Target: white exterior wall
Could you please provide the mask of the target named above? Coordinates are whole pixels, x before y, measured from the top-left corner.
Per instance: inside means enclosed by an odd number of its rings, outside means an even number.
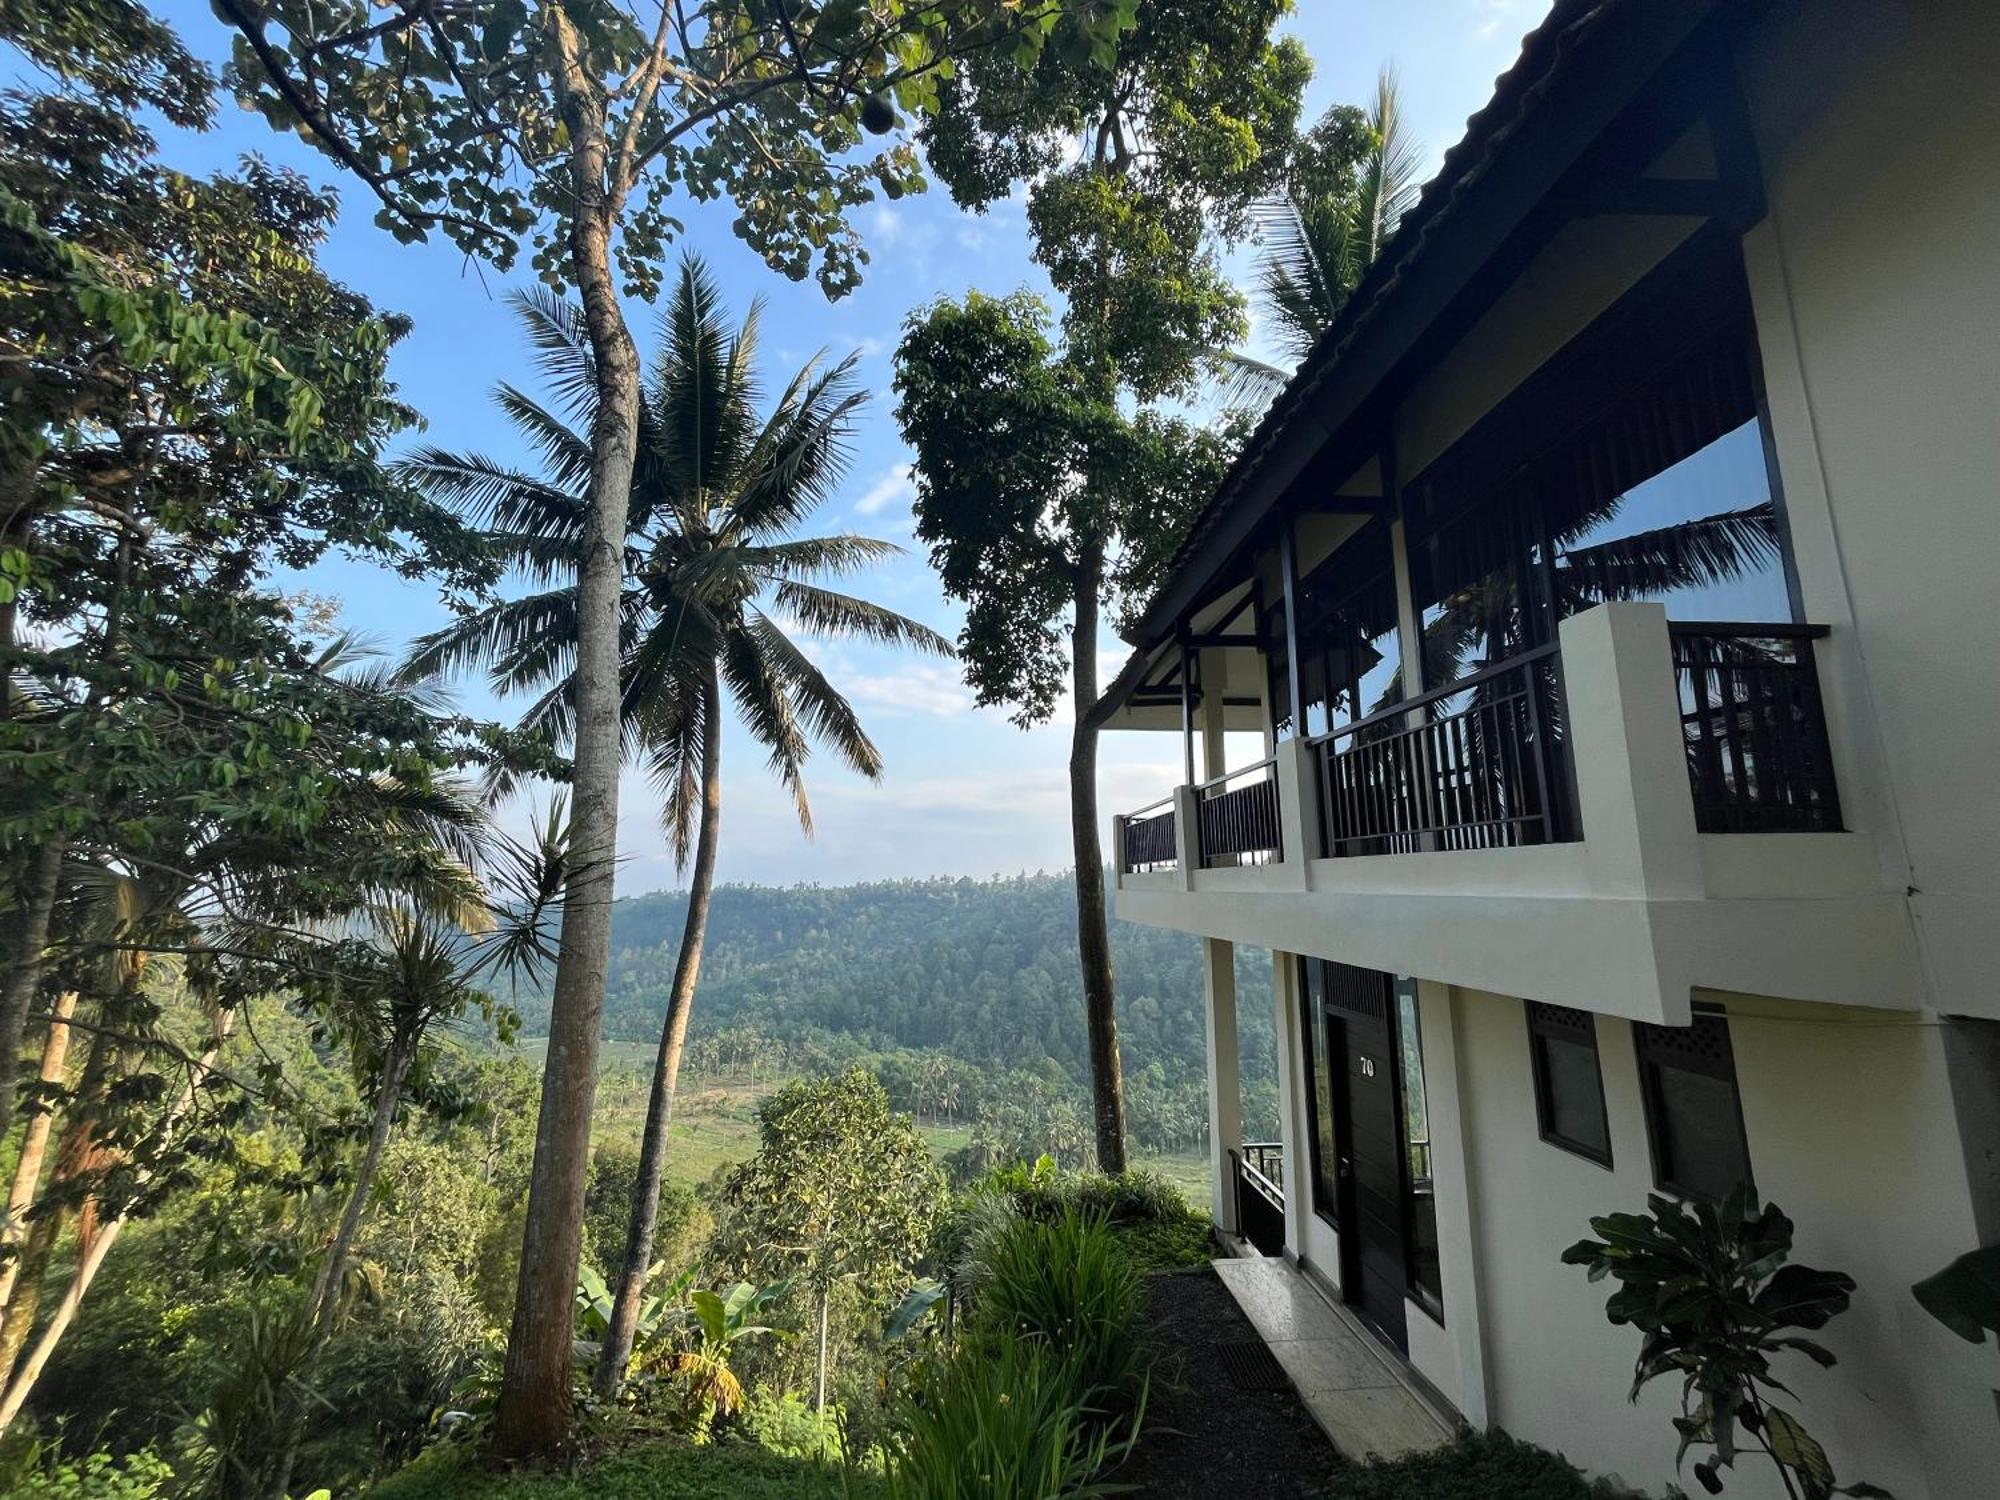
[[[1982,0],[1773,7],[1770,32],[1747,50],[1744,64],[1771,213],[1746,242],[1781,475],[1809,617],[1852,630],[1829,664],[1835,711],[1871,721],[1842,793],[1882,834],[1900,834],[1901,862],[1888,873],[1907,887],[1936,1004],[1950,1011],[2000,1017],[1995,935],[2000,932],[2000,797],[1993,788],[2000,743],[2000,352],[2000,10]]]
[[[1841,1363],[1826,1373],[1799,1357],[1778,1370],[1798,1394],[1801,1419],[1825,1443],[1841,1477],[1881,1483],[1904,1500],[1988,1500],[2000,1475],[2000,1430],[1990,1388],[2000,1380],[2000,1360],[1957,1340],[1917,1308],[1907,1287],[1973,1243],[1961,1166],[1948,1148],[1954,1132],[1939,1028],[1917,1021],[1737,999],[1730,1004],[1730,1027],[1753,1169],[1759,1190],[1796,1220],[1798,1260],[1856,1277],[1854,1305],[1820,1335]],[[1599,1016],[1597,1036],[1615,1165],[1609,1169],[1539,1140],[1522,1001],[1461,989],[1449,1001],[1458,1043],[1458,1102],[1472,1154],[1466,1179],[1452,1184],[1439,1172],[1439,1197],[1465,1190],[1479,1300],[1475,1311],[1446,1302],[1447,1324],[1471,1311],[1480,1324],[1493,1424],[1564,1452],[1583,1467],[1659,1492],[1674,1476],[1676,1392],[1670,1379],[1656,1382],[1634,1407],[1624,1400],[1639,1336],[1600,1317],[1613,1283],[1591,1286],[1580,1269],[1560,1264],[1562,1250],[1587,1234],[1591,1215],[1643,1208],[1652,1175],[1630,1023]],[[1746,1456],[1729,1494],[1775,1500],[1783,1492]]]

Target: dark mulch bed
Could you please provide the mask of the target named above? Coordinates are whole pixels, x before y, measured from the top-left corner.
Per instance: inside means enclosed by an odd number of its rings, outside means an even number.
[[[1296,1500],[1321,1493],[1342,1461],[1263,1349],[1251,1324],[1213,1271],[1206,1268],[1150,1276],[1145,1330],[1156,1358],[1144,1428],[1135,1454],[1112,1478],[1146,1496],[1200,1500]]]

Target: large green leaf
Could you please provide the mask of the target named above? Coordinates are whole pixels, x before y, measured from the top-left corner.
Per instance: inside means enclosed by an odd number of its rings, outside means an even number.
[[[1798,1265],[1785,1265],[1775,1272],[1753,1300],[1754,1308],[1774,1325],[1817,1329],[1848,1307],[1856,1282],[1844,1273],[1825,1271]]]
[[[2000,1246],[1990,1246],[1961,1255],[1943,1270],[1913,1285],[1912,1293],[1923,1308],[1961,1338],[1976,1344],[1984,1342],[1987,1331],[2000,1332]]]

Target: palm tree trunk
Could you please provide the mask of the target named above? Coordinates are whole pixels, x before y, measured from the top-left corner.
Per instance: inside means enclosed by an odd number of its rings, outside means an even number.
[[[572,1417],[571,1369],[574,1289],[582,1248],[583,1212],[611,936],[621,744],[620,598],[626,523],[637,441],[641,378],[637,353],[620,308],[610,262],[611,230],[618,206],[608,185],[605,103],[583,64],[583,46],[562,6],[545,11],[559,65],[554,81],[571,140],[570,270],[582,294],[596,380],[587,537],[579,567],[569,865],[516,1297],[492,1439],[497,1455],[512,1459],[550,1459],[566,1445]]]
[[[24,1237],[25,1214],[34,1203],[55,1115],[52,1108],[41,1108],[30,1118],[23,1139],[6,1207],[6,1223],[0,1227],[0,1246],[15,1244]],[[58,996],[51,1019],[38,1076],[41,1083],[54,1086],[62,1081],[71,1028],[68,1023],[77,1003],[77,994],[71,990]],[[0,1319],[4,1317],[21,1269],[21,1256],[12,1256],[0,1265]]]
[[[1121,1175],[1127,1167],[1122,1074],[1115,1005],[1115,985],[1109,946],[1103,859],[1098,827],[1097,784],[1097,730],[1086,721],[1098,698],[1096,661],[1102,548],[1096,543],[1086,547],[1078,569],[1071,648],[1075,715],[1069,770],[1080,957],[1087,1016],[1097,1160],[1101,1171]]]
[[[296,1368],[289,1373],[289,1408],[278,1446],[280,1456],[263,1491],[269,1500],[285,1500],[306,1424],[306,1404],[319,1360],[332,1334],[346,1267],[389,1139],[404,1083],[416,1051],[416,1038],[397,1036],[385,1056],[368,1141],[342,1215],[314,1283],[306,1309],[312,1332]]]
[[[630,1358],[642,1297],[653,1254],[661,1182],[678,1079],[705,940],[718,849],[721,806],[721,694],[713,663],[703,686],[702,797],[687,916],[654,1071],[623,1259],[611,1317],[595,1375],[595,1389],[605,1397],[617,1392]]]
[[[52,836],[36,853],[30,872],[26,897],[14,933],[19,942],[0,988],[0,1138],[4,1138],[12,1126],[16,1075],[27,1015],[42,969],[65,853],[65,840]]]

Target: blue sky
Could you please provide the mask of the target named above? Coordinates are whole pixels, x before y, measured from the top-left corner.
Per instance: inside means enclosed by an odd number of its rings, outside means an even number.
[[[887,759],[885,779],[875,786],[821,761],[809,776],[819,835],[806,843],[753,747],[737,732],[726,737],[722,879],[784,884],[1058,869],[1071,864],[1065,799],[1067,720],[1023,733],[1000,710],[977,711],[951,665],[833,640],[814,647],[833,679],[852,698]],[[911,522],[907,462],[890,414],[891,355],[904,317],[941,294],[1047,286],[1029,257],[1022,215],[1013,203],[973,218],[938,192],[861,209],[858,220],[873,261],[862,289],[837,304],[770,272],[729,234],[729,211],[689,212],[686,240],[709,260],[736,306],[763,295],[766,367],[784,369],[818,350],[861,353],[861,376],[876,396],[861,422],[849,483],[822,515],[820,530],[854,530],[908,543]],[[391,368],[404,397],[427,416],[426,441],[524,458],[486,397],[498,378],[527,382],[526,359],[502,296],[509,283],[437,244],[404,248],[371,224],[372,213],[350,189],[350,211],[323,256],[329,271],[382,306],[416,319]],[[1340,101],[1363,103],[1383,62],[1397,65],[1413,132],[1433,166],[1516,54],[1520,37],[1546,12],[1547,0],[1300,0],[1289,24],[1317,61],[1308,114]],[[331,559],[294,584],[340,601],[344,625],[392,648],[447,618],[433,591],[361,563]],[[220,168],[250,150],[341,187],[336,170],[294,138],[275,135],[259,117],[227,107],[206,136],[165,136],[165,159],[185,169]],[[1179,743],[1168,736],[1115,734],[1101,745],[1101,800],[1105,813],[1154,801],[1178,778]],[[642,777],[631,775],[622,801],[620,893],[634,894],[679,884],[657,825],[658,799]],[[959,622],[918,551],[857,580],[856,590],[953,634]],[[227,39],[203,0],[171,0],[159,7],[198,53],[219,61]],[[510,709],[471,680],[458,687],[467,710],[503,717]],[[644,350],[655,315],[642,305],[631,310]],[[1107,642],[1106,673],[1123,660],[1116,642]]]

